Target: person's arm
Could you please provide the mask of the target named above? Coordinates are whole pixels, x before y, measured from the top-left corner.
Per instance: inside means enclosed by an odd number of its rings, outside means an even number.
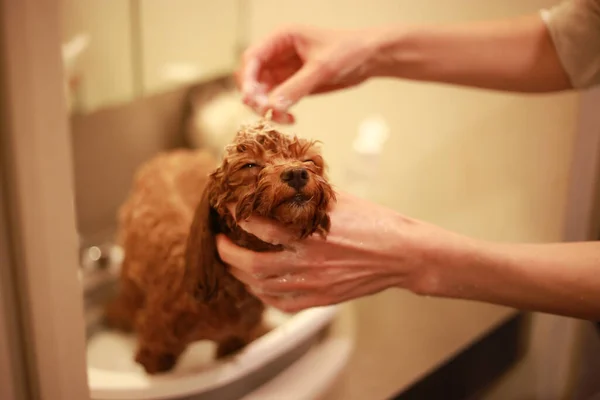
[[[488,244],[463,247],[452,254],[447,265],[440,264],[433,267],[429,272],[433,278],[421,281],[422,287],[417,291],[429,295],[474,300],[514,307],[520,309],[544,312],[600,321],[600,241],[580,243],[535,244]]]
[[[249,48],[245,53],[243,62],[236,76],[244,94],[244,102],[261,114],[271,108],[276,121],[282,123],[294,122],[289,109],[304,96],[352,87],[374,77],[392,77],[514,92],[551,92],[585,88],[600,84],[600,0],[565,0],[552,8],[529,16],[492,21],[425,26],[399,26],[342,31],[303,27],[290,27],[277,32]]]
[[[405,289],[421,295],[479,301],[529,310],[600,320],[600,242],[545,244],[504,244],[469,238],[424,222],[405,217],[392,210],[338,191],[336,206],[330,211],[331,231],[325,241],[319,236],[297,241],[286,234],[285,228],[266,220],[255,217],[239,222],[241,228],[270,243],[284,244],[285,251],[258,253],[236,246],[222,235],[216,240],[222,261],[230,265],[230,271],[266,303],[286,311],[298,311],[305,308],[333,304],[373,294],[389,288]]]
[[[427,26],[388,28],[380,30],[374,40],[378,60],[373,76],[394,77],[416,80],[438,82],[489,89],[518,92],[548,92],[572,89],[570,80],[560,60],[546,24],[540,14],[530,16],[510,19],[503,21],[491,21],[442,26]]]

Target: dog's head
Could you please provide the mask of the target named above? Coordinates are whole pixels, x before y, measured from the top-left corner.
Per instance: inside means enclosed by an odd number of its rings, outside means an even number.
[[[228,216],[231,204],[235,205],[234,221],[239,221],[255,215],[277,220],[301,239],[316,233],[326,237],[330,227],[328,212],[329,206],[335,199],[335,194],[326,177],[326,167],[316,142],[285,134],[273,128],[265,119],[256,124],[243,128],[226,149],[222,164],[211,174],[202,200],[196,211],[195,219],[191,229],[187,252],[187,268],[202,271],[197,277],[199,288],[206,300],[216,292],[219,278],[217,265],[212,265],[218,262],[214,236],[218,231],[219,219]]]
[[[270,127],[264,121],[258,126],[240,131],[231,145],[227,147],[224,159],[221,165],[210,177],[209,201],[211,206],[222,216],[228,213],[227,204],[235,203],[235,217],[237,221],[248,218],[252,214],[277,220],[302,238],[317,232],[323,234],[328,232],[330,224],[327,212],[330,203],[334,198],[334,193],[325,175],[325,165],[316,142],[284,134]]]

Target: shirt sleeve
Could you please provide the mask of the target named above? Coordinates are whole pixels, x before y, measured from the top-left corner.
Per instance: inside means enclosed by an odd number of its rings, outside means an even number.
[[[565,0],[552,8],[541,11],[541,16],[547,27],[558,54],[560,60],[571,81],[572,86],[578,89],[591,87],[600,84],[600,0]]]

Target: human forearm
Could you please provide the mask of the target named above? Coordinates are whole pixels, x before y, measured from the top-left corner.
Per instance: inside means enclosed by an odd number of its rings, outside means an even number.
[[[331,228],[326,240],[317,235],[298,241],[289,235],[285,227],[254,217],[240,223],[241,228],[269,243],[284,244],[285,251],[255,253],[237,246],[220,236],[217,241],[220,256],[237,278],[243,281],[268,304],[287,311],[297,311],[305,308],[338,303],[373,294],[391,288],[406,289],[421,295],[479,301],[526,310],[547,312],[582,318],[600,320],[600,242],[553,244],[500,244],[469,238],[421,221],[409,218],[387,208],[338,191],[336,205],[330,210]]]
[[[429,285],[429,294],[443,297],[458,298],[488,302],[528,310],[545,312],[589,319],[600,320],[600,242],[545,244],[495,244],[466,241],[460,252],[454,248],[450,253],[447,265],[434,266],[431,273],[436,279],[437,285]]]
[[[540,16],[536,15],[502,21],[468,23],[459,25],[381,29],[377,31],[373,43],[377,60],[374,63],[373,76],[390,77],[454,84],[489,89],[520,92],[549,92],[570,89],[571,84],[565,71],[561,64],[547,29]]]

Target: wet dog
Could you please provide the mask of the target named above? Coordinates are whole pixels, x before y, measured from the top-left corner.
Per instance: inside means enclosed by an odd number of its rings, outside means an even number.
[[[272,127],[268,119],[263,119],[255,124],[241,129],[227,148],[221,164],[208,175],[206,171],[207,161],[194,152],[181,150],[157,157],[141,168],[129,197],[120,212],[120,230],[125,256],[122,268],[121,287],[118,297],[107,309],[107,319],[110,325],[135,331],[138,341],[136,360],[150,374],[170,371],[190,343],[201,340],[217,342],[217,358],[233,354],[266,331],[262,321],[265,305],[230,273],[219,257],[214,237],[221,232],[237,244],[256,251],[280,251],[282,246],[266,243],[239,228],[237,221],[256,215],[278,220],[300,239],[316,234],[326,237],[330,229],[329,208],[336,198],[325,174],[326,167],[316,142],[283,133]],[[229,209],[236,209],[233,216]]]

